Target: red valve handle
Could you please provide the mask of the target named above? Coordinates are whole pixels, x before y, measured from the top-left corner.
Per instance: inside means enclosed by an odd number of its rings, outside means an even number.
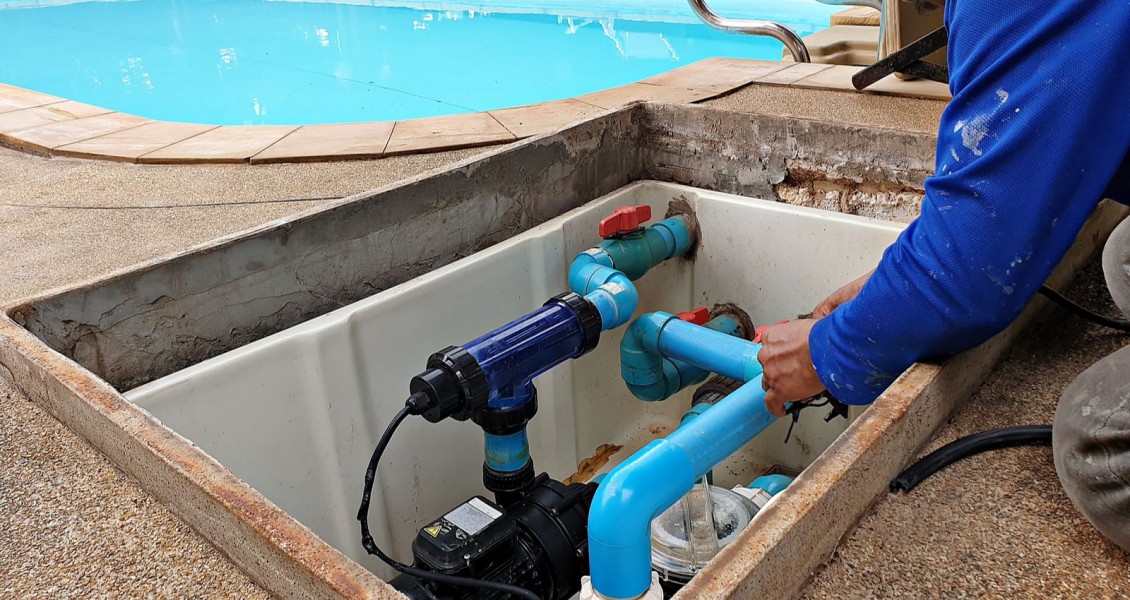
[[[682,320],[697,325],[705,325],[709,319],[709,310],[705,307],[700,307],[690,311],[677,313],[677,317]]]
[[[622,206],[617,208],[613,214],[601,220],[598,229],[599,234],[604,240],[623,233],[630,232],[638,228],[641,224],[651,219],[651,207],[647,205],[639,205],[637,206]]]
[[[763,325],[755,328],[755,333],[754,337],[752,341],[755,343],[762,343],[762,334],[765,329],[771,326],[779,325],[784,324],[790,322],[787,320],[782,320],[770,325]]]

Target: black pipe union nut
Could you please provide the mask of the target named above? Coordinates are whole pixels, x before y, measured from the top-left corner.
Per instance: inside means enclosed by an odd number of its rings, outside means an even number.
[[[472,415],[471,420],[482,428],[485,433],[497,436],[510,435],[521,431],[536,414],[538,409],[537,392],[534,388],[529,399],[517,405],[505,408],[482,407]]]
[[[435,423],[449,417],[462,421],[469,419],[478,411],[486,406],[489,395],[489,387],[484,373],[477,360],[461,347],[452,346],[430,355],[427,364],[427,370],[412,378],[409,389],[412,394],[423,393],[428,397],[428,408],[421,413],[426,420]]]
[[[602,328],[602,323],[599,311],[589,300],[574,292],[565,292],[551,298],[546,304],[557,303],[565,304],[578,318],[583,336],[582,346],[578,357],[591,351],[597,346]]]

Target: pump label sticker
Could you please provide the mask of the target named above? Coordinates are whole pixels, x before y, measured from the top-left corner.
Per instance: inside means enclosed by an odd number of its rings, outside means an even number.
[[[500,512],[477,498],[473,498],[445,515],[443,519],[470,535],[477,534],[501,516]]]
[[[433,525],[433,526],[425,528],[424,531],[433,537],[438,537],[442,530],[443,529],[441,525]]]
[[[469,500],[467,503],[488,515],[493,520],[502,516],[502,513],[479,498],[476,497]]]

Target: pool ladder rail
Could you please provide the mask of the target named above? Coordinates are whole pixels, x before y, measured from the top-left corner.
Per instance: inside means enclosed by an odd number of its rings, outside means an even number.
[[[724,17],[715,12],[706,4],[706,0],[688,0],[692,9],[700,19],[710,26],[720,30],[748,35],[765,36],[774,38],[783,43],[790,53],[795,62],[811,62],[810,54],[804,42],[796,32],[781,23],[770,21],[750,19],[733,19]],[[850,5],[867,6],[881,10],[881,0],[818,0],[823,3],[834,5]]]

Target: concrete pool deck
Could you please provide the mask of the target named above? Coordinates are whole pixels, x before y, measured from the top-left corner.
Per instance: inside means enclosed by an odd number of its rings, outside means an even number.
[[[682,103],[703,102],[753,84],[852,91],[850,78],[860,68],[820,64],[714,58],[700,61],[635,83],[562,100],[491,111],[403,121],[291,126],[224,126],[156,121],[0,83],[0,145],[41,155],[151,164],[250,163],[298,162],[370,159],[425,152],[437,152],[499,144],[549,132],[602,111],[639,101]],[[947,85],[929,81],[904,81],[891,76],[870,87],[866,93],[946,100],[950,97]]]
[[[315,165],[270,165],[251,169],[237,165],[179,166],[142,166],[41,158],[0,150],[0,222],[5,232],[0,254],[9,268],[0,274],[1,303],[103,275],[109,271],[328,202],[333,198],[368,189],[465,158],[475,151]],[[5,506],[5,531],[16,532],[0,541],[0,591],[9,596],[191,596],[260,597],[266,595],[213,548],[91,448],[0,379],[3,417],[0,421],[0,505]],[[986,578],[955,577],[952,570],[907,567],[915,538],[894,534],[911,530],[930,535],[927,550],[937,557],[956,556],[959,548],[978,548],[974,560],[983,561],[996,550],[1005,559],[1014,540],[1001,539],[1000,532],[985,527],[953,529],[952,520],[967,514],[939,515],[936,506],[908,495],[894,525],[889,512],[893,499],[885,498],[843,546],[843,550],[807,593],[814,597],[894,597],[901,593],[942,597],[1002,594],[1000,582],[1015,596],[1041,596],[1043,580],[1074,581],[1073,595],[1099,597],[1127,592],[1125,579],[1104,582],[1077,574],[1078,562],[1060,564],[1049,549],[1046,570],[1016,569],[1006,560],[983,562]],[[754,85],[711,104],[737,111],[760,111],[915,131],[935,130],[943,102]],[[990,454],[951,481],[938,478],[940,488],[976,500],[978,492],[1032,479],[1027,465],[1040,459],[1035,451],[1019,466]],[[1062,495],[1047,494],[1054,512],[1015,520],[1023,535],[1035,536],[1072,510]],[[1004,365],[997,376],[1003,386],[1044,381],[1050,399],[1058,383],[1039,368],[1009,376]],[[991,426],[975,412],[995,408],[984,392],[959,415],[971,429]],[[1126,573],[1118,555],[1100,551],[1089,568],[1109,574]],[[1074,523],[1066,532],[1087,548],[1096,541]],[[1037,344],[1025,361],[1036,367],[1046,358]],[[1085,369],[1087,357],[1077,354],[1064,368]],[[1024,402],[1015,402],[1016,418],[1027,417]],[[884,552],[876,552],[876,535],[883,535]],[[901,588],[888,579],[907,576]],[[1061,339],[1066,348],[1088,347]],[[1071,336],[1080,330],[1065,326],[1063,335]]]

